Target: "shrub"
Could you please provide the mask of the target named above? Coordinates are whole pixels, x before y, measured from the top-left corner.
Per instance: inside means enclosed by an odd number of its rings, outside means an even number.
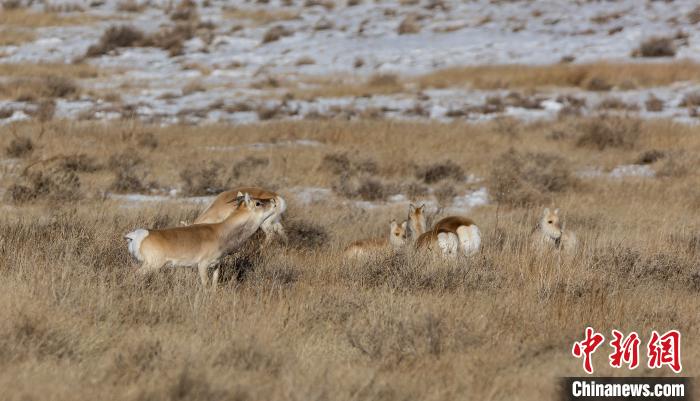
[[[687,15],[688,18],[690,23],[694,25],[700,22],[700,5],[698,5],[690,11]]]
[[[6,147],[5,152],[7,156],[15,158],[21,158],[29,155],[33,152],[34,148],[34,142],[28,137],[20,136],[12,139],[8,146]]]
[[[108,28],[103,34],[97,44],[90,46],[86,53],[86,57],[94,57],[106,54],[120,47],[126,47],[137,46],[143,41],[145,36],[142,31],[134,27],[126,25],[117,26],[113,25]]]
[[[543,153],[521,153],[512,149],[499,156],[493,163],[489,178],[490,191],[497,202],[515,206],[525,206],[543,202],[553,193],[563,192],[573,187],[576,181],[571,172],[568,162],[560,156]]]
[[[272,27],[263,35],[262,42],[263,44],[272,42],[277,41],[284,37],[293,35],[293,31],[281,25],[276,26]]]
[[[17,203],[21,203],[39,200],[66,201],[74,201],[80,199],[82,195],[80,190],[81,186],[80,180],[75,172],[58,169],[47,169],[49,170],[30,173],[24,178],[24,182],[12,184],[8,189],[7,195],[12,202]]]
[[[400,35],[409,34],[415,34],[420,32],[421,28],[417,18],[413,15],[409,15],[404,18],[399,25],[396,32]]]
[[[664,158],[665,154],[663,151],[653,149],[641,153],[635,162],[637,164],[651,164],[655,162],[660,159]]]
[[[651,38],[644,40],[638,48],[633,51],[632,56],[635,57],[673,57],[676,53],[676,47],[671,37],[652,37]]]
[[[94,157],[91,157],[85,154],[76,154],[67,156],[59,161],[59,167],[65,171],[78,172],[94,172],[98,170],[99,166],[96,161]]]
[[[650,94],[645,102],[645,106],[647,111],[652,112],[659,112],[663,111],[664,107],[664,101],[652,94]]]
[[[695,107],[700,106],[700,92],[696,91],[685,94],[682,100],[679,105],[679,107]]]
[[[269,159],[265,157],[246,156],[246,158],[234,164],[232,171],[232,179],[239,179],[242,177],[250,177],[252,171],[253,171],[266,166],[269,164]]]
[[[225,184],[220,180],[222,167],[219,163],[210,163],[200,166],[191,166],[181,171],[180,176],[183,182],[183,186],[182,190],[184,195],[189,196],[197,196],[218,194],[226,189]]]
[[[427,184],[432,184],[449,178],[456,181],[461,181],[464,177],[464,173],[462,167],[450,160],[436,163],[420,168],[415,176]]]
[[[330,236],[323,226],[303,220],[292,220],[288,222],[285,220],[284,225],[287,236],[289,246],[295,249],[304,250],[315,250],[320,248],[328,243]]]
[[[64,98],[78,93],[78,87],[74,80],[65,77],[57,76],[52,76],[45,77],[44,84],[45,92],[46,96],[54,98]]]
[[[578,139],[577,146],[584,147],[591,147],[603,150],[609,147],[630,149],[636,145],[639,135],[641,124],[640,120],[617,117],[603,116],[603,117],[586,121],[580,127],[581,134]]]
[[[147,187],[142,180],[137,174],[135,168],[143,162],[140,156],[134,151],[128,150],[120,154],[113,155],[108,162],[108,167],[114,172],[114,177],[112,182],[109,187],[110,191],[118,193],[140,193],[145,191]]]

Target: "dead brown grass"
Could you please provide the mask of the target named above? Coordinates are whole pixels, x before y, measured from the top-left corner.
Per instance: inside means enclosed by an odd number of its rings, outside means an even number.
[[[14,27],[37,28],[51,26],[85,25],[96,22],[98,18],[85,13],[80,13],[72,15],[62,15],[58,13],[50,12],[40,12],[34,11],[24,8],[15,8],[17,9],[4,10],[0,15],[0,26],[7,27]]]
[[[0,30],[0,46],[8,46],[17,45],[35,40],[37,36],[31,30],[18,28],[8,28],[2,27]]]
[[[700,64],[683,61],[681,62],[616,64],[612,63],[575,64],[559,64],[539,66],[511,65],[499,65],[452,68],[428,74],[417,79],[418,83],[423,87],[433,87],[470,86],[481,89],[524,88],[532,88],[552,86],[559,87],[577,87],[596,90],[600,86],[596,82],[604,82],[608,87],[642,87],[661,86],[680,81],[700,81]]]
[[[280,21],[285,21],[297,19],[300,17],[298,13],[292,10],[282,9],[264,9],[256,8],[254,9],[229,7],[231,8],[225,8],[223,15],[227,18],[238,20],[242,19],[251,20],[257,24],[267,24]]]
[[[333,197],[304,206],[293,187],[330,187],[344,169],[374,161],[374,180],[415,183],[416,167],[447,160],[488,180],[496,159],[516,143],[519,155],[547,153],[547,160],[563,159],[571,172],[592,164],[606,168],[639,157],[640,150],[655,149],[686,164],[684,155],[700,155],[700,128],[662,120],[641,122],[634,148],[575,146],[587,120],[567,119],[518,125],[519,137],[494,135],[495,124],[384,122],[297,121],[241,126],[154,126],[56,121],[13,125],[17,135],[31,137],[37,145],[29,160],[7,170],[0,179],[3,190],[20,180],[28,163],[80,151],[107,167],[95,170],[78,168],[89,161],[71,160],[70,169],[79,178],[81,199],[59,198],[60,191],[24,204],[3,204],[0,223],[0,321],[0,384],[7,399],[35,399],[50,394],[53,400],[98,399],[315,399],[332,393],[332,399],[556,399],[558,377],[581,375],[580,361],[571,357],[570,349],[588,324],[608,335],[611,329],[637,330],[645,340],[651,330],[679,329],[683,334],[683,375],[696,376],[700,370],[700,346],[690,339],[700,336],[698,281],[698,169],[657,178],[621,180],[592,179],[557,192],[546,186],[548,200],[562,208],[567,228],[576,232],[582,244],[575,258],[541,257],[528,250],[528,236],[544,205],[537,203],[531,208],[490,204],[468,212],[483,230],[484,248],[474,259],[447,262],[401,253],[355,263],[344,260],[339,251],[351,240],[381,235],[392,218],[406,218],[406,204],[365,209],[354,206],[351,200]],[[114,173],[108,159],[125,160],[146,131],[157,140],[157,151],[139,147],[139,169],[168,188],[180,185],[183,160],[221,162],[225,167],[251,156],[270,160],[256,167],[288,200],[289,245],[276,245],[263,252],[233,255],[227,279],[216,294],[201,291],[191,269],[168,269],[144,281],[135,275],[122,236],[136,227],[166,227],[192,218],[202,206],[182,202],[126,203],[104,197]],[[324,144],[316,147],[235,148],[232,152],[210,148],[311,138]],[[607,366],[607,352],[593,355],[597,375],[621,374]],[[547,138],[553,130],[574,133],[555,141]],[[641,369],[635,375],[671,374],[665,370]],[[30,169],[48,172],[55,167],[45,163]],[[11,136],[0,137],[0,147],[7,147]],[[47,188],[72,181],[55,179]],[[544,175],[537,182],[550,185]],[[654,169],[665,157],[652,162]]]

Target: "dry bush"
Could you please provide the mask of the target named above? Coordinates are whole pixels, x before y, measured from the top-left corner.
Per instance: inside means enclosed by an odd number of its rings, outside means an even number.
[[[421,28],[418,18],[414,15],[408,15],[402,20],[397,29],[397,33],[400,35],[411,34],[415,34],[420,32]]]
[[[316,223],[294,218],[283,221],[287,238],[287,245],[294,249],[311,251],[320,249],[326,245],[330,239],[330,235],[324,227]]]
[[[197,20],[198,16],[197,5],[194,0],[182,0],[174,9],[170,14],[171,20],[176,21],[188,21]]]
[[[666,156],[665,152],[655,149],[645,151],[639,155],[634,164],[650,164],[654,163],[659,160],[664,158]]]
[[[420,179],[427,184],[433,184],[446,179],[451,179],[458,182],[463,181],[464,177],[464,172],[461,166],[450,160],[443,162],[439,162],[419,168],[416,174],[416,178]]]
[[[664,103],[662,99],[659,98],[652,94],[650,94],[645,102],[645,106],[647,111],[652,112],[659,112],[663,111],[664,107]]]
[[[34,113],[34,117],[38,119],[41,122],[45,122],[50,121],[54,117],[56,106],[55,100],[51,99],[43,99],[39,101],[36,112]]]
[[[254,173],[260,169],[265,167],[269,165],[269,158],[265,157],[248,156],[240,161],[236,162],[233,166],[231,175],[234,180],[238,180],[246,182],[250,180]]]
[[[583,87],[588,90],[595,91],[608,91],[612,89],[613,85],[611,84],[604,78],[594,76],[589,78],[582,82]]]
[[[263,36],[262,41],[263,44],[272,42],[277,41],[284,37],[293,35],[295,32],[281,25],[276,26],[272,27],[268,30],[267,30]]]
[[[195,196],[214,195],[224,191],[227,183],[222,180],[223,172],[222,174],[223,166],[218,163],[207,163],[202,165],[190,165],[180,172],[180,178],[183,182],[182,187],[182,193],[186,196]]]
[[[194,36],[194,28],[191,24],[185,23],[179,23],[172,27],[166,27],[148,37],[143,44],[145,46],[152,46],[160,48],[168,52],[171,57],[174,57],[182,54],[184,50],[184,42],[190,39]]]
[[[363,174],[359,176],[353,176],[343,175],[339,176],[337,181],[333,186],[333,190],[340,195],[350,199],[357,199],[365,201],[377,201],[384,200],[389,196],[397,192],[396,188],[377,178]]]
[[[361,160],[351,159],[347,153],[333,153],[327,154],[322,158],[319,168],[320,171],[328,171],[335,175],[349,176],[366,173],[367,174],[377,174],[379,170],[377,163],[371,159],[365,159]]]
[[[296,60],[295,65],[298,66],[311,65],[315,64],[315,60],[312,58],[308,56],[303,56]]]
[[[683,98],[679,104],[679,107],[695,107],[700,106],[700,92],[696,91],[694,92],[690,92],[685,94]]]
[[[95,57],[104,55],[120,47],[127,47],[138,46],[145,39],[145,34],[140,30],[134,27],[126,25],[113,25],[104,31],[97,44],[91,45],[87,50],[86,57]]]
[[[75,172],[62,169],[49,168],[49,169],[27,173],[20,182],[12,184],[7,191],[7,196],[10,201],[14,203],[20,204],[28,202],[44,200],[66,202],[76,201],[82,197],[81,184],[79,177]]]
[[[19,78],[12,80],[5,84],[0,84],[0,95],[12,97],[19,101],[35,101],[41,98],[69,98],[77,96],[80,92],[80,88],[74,79],[67,77],[51,75],[43,77]]]
[[[639,111],[639,106],[634,103],[630,103],[626,102],[620,98],[616,97],[606,97],[600,102],[598,104],[596,108],[599,110],[613,110],[634,111]]]
[[[25,7],[22,0],[3,0],[1,4],[3,10],[11,10],[23,8]]]
[[[333,21],[329,19],[322,17],[315,23],[314,28],[315,31],[320,31],[333,29],[335,25]]]
[[[142,177],[137,173],[136,168],[143,163],[143,159],[135,151],[126,151],[120,154],[116,154],[109,159],[107,167],[113,172],[114,177],[109,187],[109,191],[117,193],[141,193],[146,191],[147,187],[143,182]]]
[[[60,159],[58,163],[59,168],[65,171],[74,172],[89,173],[97,171],[101,168],[94,157],[84,154],[73,154]]]
[[[557,155],[542,153],[522,153],[512,149],[493,160],[489,177],[489,188],[496,202],[514,206],[525,206],[538,204],[544,202],[554,193],[559,193],[574,188],[576,180],[572,173],[568,162],[563,158]]]
[[[676,53],[676,47],[673,38],[667,37],[652,37],[643,41],[637,49],[632,52],[632,57],[673,57]]]
[[[611,116],[604,116],[600,118],[588,120],[581,124],[579,128],[580,134],[577,141],[577,146],[584,147],[592,147],[601,150],[608,148],[618,148],[629,149],[634,148],[638,140],[641,124],[640,120]]]
[[[687,14],[690,23],[694,25],[700,22],[700,5],[698,6],[697,6]]]
[[[31,155],[35,148],[34,144],[30,137],[19,136],[13,138],[5,149],[5,154],[10,157],[19,158]]]

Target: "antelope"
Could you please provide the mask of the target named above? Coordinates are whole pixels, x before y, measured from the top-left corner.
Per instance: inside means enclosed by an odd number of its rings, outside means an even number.
[[[126,234],[129,252],[142,264],[138,272],[144,275],[158,270],[169,262],[173,267],[184,266],[197,266],[202,285],[206,288],[208,279],[208,269],[216,264],[222,255],[237,248],[259,229],[258,228],[276,212],[276,199],[272,198],[268,201],[252,200],[249,193],[240,193],[228,205],[232,212],[222,222],[197,224],[188,226],[163,229],[138,229]],[[220,270],[218,266],[213,273],[212,285],[215,289],[219,276]]]
[[[531,244],[539,252],[556,249],[568,252],[575,250],[577,243],[575,232],[564,230],[564,226],[561,221],[558,208],[551,212],[549,208],[545,208],[542,216],[531,235]]]
[[[450,216],[442,219],[435,224],[431,229],[419,236],[416,242],[416,248],[421,249],[440,250],[444,256],[456,257],[460,253],[466,256],[472,255],[479,250],[481,243],[481,235],[479,229],[471,219],[459,216]]]
[[[426,231],[426,219],[424,211],[426,205],[422,205],[418,207],[410,203],[409,207],[408,218],[407,237],[410,241],[415,242],[420,235]]]
[[[220,222],[227,218],[233,211],[229,204],[230,202],[234,202],[238,199],[237,193],[248,193],[252,199],[267,201],[274,198],[276,202],[275,210],[271,218],[267,219],[260,227],[265,234],[265,242],[268,242],[276,235],[286,241],[286,234],[281,223],[281,216],[286,210],[286,201],[277,193],[256,187],[241,187],[220,193],[205,210],[205,211],[194,220],[193,224],[207,224]]]
[[[390,249],[393,250],[398,250],[406,244],[407,238],[407,221],[403,221],[400,225],[395,219],[390,222],[390,228],[388,237],[380,238],[376,238],[356,241],[347,246],[344,252],[346,257],[360,257],[375,253],[382,252]]]

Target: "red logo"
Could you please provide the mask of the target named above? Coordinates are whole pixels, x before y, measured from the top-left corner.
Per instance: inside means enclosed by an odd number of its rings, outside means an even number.
[[[648,368],[660,368],[664,365],[668,366],[676,373],[680,373],[682,369],[680,356],[681,338],[680,332],[676,330],[671,330],[660,336],[657,331],[652,331],[652,335],[647,347],[649,359],[648,364]]]
[[[572,353],[574,357],[579,358],[583,357],[583,365],[584,369],[588,374],[592,374],[593,370],[591,356],[604,341],[604,335],[597,333],[591,327],[587,327],[585,331],[586,337],[583,341],[575,342],[573,346]]]
[[[676,330],[671,330],[662,335],[654,330],[647,345],[648,368],[661,368],[665,365],[669,367],[676,373],[680,373],[682,369],[681,358],[681,333]],[[609,355],[609,365],[614,368],[621,368],[624,364],[631,370],[640,365],[640,347],[641,341],[640,337],[635,331],[626,336],[618,330],[612,329],[613,338],[609,344],[613,350]],[[572,349],[572,355],[577,358],[583,358],[583,367],[586,373],[593,374],[592,356],[605,340],[604,335],[595,331],[592,327],[586,327],[585,332],[585,338],[574,343]]]
[[[620,368],[623,363],[629,364],[629,369],[635,369],[639,364],[639,346],[641,342],[637,333],[633,331],[626,339],[621,332],[613,329],[612,332],[614,338],[609,344],[614,348],[614,352],[609,356],[610,364],[614,368]]]

